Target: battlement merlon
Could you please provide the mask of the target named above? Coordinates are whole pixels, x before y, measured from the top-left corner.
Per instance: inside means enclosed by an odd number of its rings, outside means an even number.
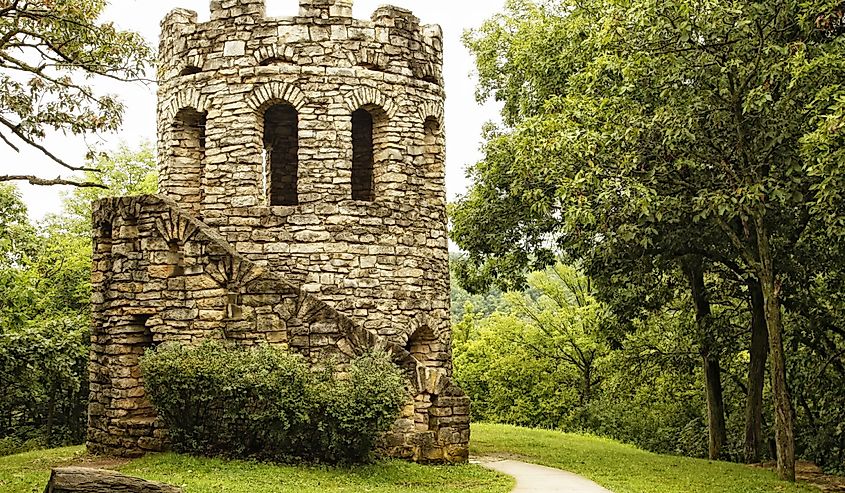
[[[297,17],[266,17],[264,0],[211,0],[211,20],[199,24],[196,12],[179,8],[170,12],[161,23],[161,43],[159,53],[159,78],[165,82],[181,74],[187,66],[196,66],[198,72],[205,70],[209,64],[215,69],[231,66],[244,67],[244,62],[234,57],[257,57],[259,52],[288,53],[279,59],[289,63],[311,66],[324,65],[310,57],[300,63],[297,54],[313,51],[314,46],[324,47],[333,45],[332,51],[349,53],[347,64],[335,59],[325,65],[337,68],[363,67],[424,80],[442,86],[443,34],[439,25],[421,25],[419,20],[411,11],[393,6],[380,6],[368,20],[352,19],[352,0],[300,0],[300,11]],[[236,50],[227,50],[221,39],[232,41],[229,46],[238,45]]]

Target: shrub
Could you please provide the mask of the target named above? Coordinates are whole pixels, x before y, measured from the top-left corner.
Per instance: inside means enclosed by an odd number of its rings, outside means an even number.
[[[389,430],[396,418],[399,407],[404,403],[406,396],[404,391],[405,379],[401,372],[393,365],[385,353],[370,353],[353,360],[345,378],[339,379],[329,373],[323,373],[323,377],[318,381],[317,391],[313,395],[317,404],[313,429],[316,433],[311,442],[316,448],[311,455],[325,462],[362,462],[367,460],[379,435]]]
[[[248,349],[229,347],[220,342],[210,341],[194,347],[171,344],[147,353],[141,361],[146,390],[159,414],[169,429],[172,446],[175,451],[199,455],[268,460],[285,462],[300,461],[335,463],[361,462],[368,459],[379,435],[391,427],[405,398],[403,376],[385,355],[368,354],[354,360],[344,375],[332,369],[313,372],[302,357],[281,349],[264,346]]]

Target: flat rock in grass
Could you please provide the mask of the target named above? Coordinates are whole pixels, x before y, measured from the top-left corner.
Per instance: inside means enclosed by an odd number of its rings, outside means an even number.
[[[76,467],[52,468],[51,477],[44,493],[182,493],[181,489],[168,484],[150,481],[124,475],[113,471]]]

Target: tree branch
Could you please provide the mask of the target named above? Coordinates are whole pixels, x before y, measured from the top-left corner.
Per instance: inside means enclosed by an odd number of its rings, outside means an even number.
[[[82,188],[95,188],[108,189],[106,185],[90,182],[80,182],[80,181],[64,179],[60,177],[53,179],[45,179],[30,175],[0,175],[0,182],[11,181],[28,181],[30,184],[39,186],[66,185]]]
[[[53,154],[47,149],[30,138],[24,133],[20,131],[19,126],[0,116],[0,123],[10,129],[13,134],[32,147],[39,150],[46,156],[58,164],[72,171],[83,171],[98,172],[97,168],[80,167],[71,165]]]

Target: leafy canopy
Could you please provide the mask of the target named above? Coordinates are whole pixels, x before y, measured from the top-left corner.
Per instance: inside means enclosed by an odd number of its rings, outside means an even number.
[[[841,222],[838,178],[843,130],[841,101],[845,94],[845,37],[816,27],[819,15],[833,11],[840,1],[771,0],[765,2],[616,0],[546,1],[511,0],[506,11],[466,36],[466,43],[476,56],[480,80],[479,99],[493,98],[504,103],[504,128],[488,128],[484,160],[470,170],[474,188],[452,208],[453,238],[470,256],[458,272],[469,287],[492,281],[509,286],[522,284],[524,268],[550,263],[557,249],[604,260],[632,249],[646,252],[687,251],[701,248],[703,240],[734,250],[749,265],[759,260],[744,244],[753,219],[762,219],[769,229],[760,234],[800,240],[806,223],[816,221],[836,226]]]
[[[77,135],[116,131],[121,125],[124,106],[114,95],[99,94],[90,83],[95,77],[126,81],[141,80],[152,60],[152,50],[139,34],[118,29],[112,24],[99,21],[107,2],[103,0],[8,0],[0,2],[0,140],[17,151],[21,142],[40,151],[58,165],[72,171],[85,171],[91,168],[70,164],[42,142],[49,132]],[[0,181],[25,180],[37,185],[66,184],[92,186],[92,183],[58,178],[51,180],[29,175],[0,175]]]

